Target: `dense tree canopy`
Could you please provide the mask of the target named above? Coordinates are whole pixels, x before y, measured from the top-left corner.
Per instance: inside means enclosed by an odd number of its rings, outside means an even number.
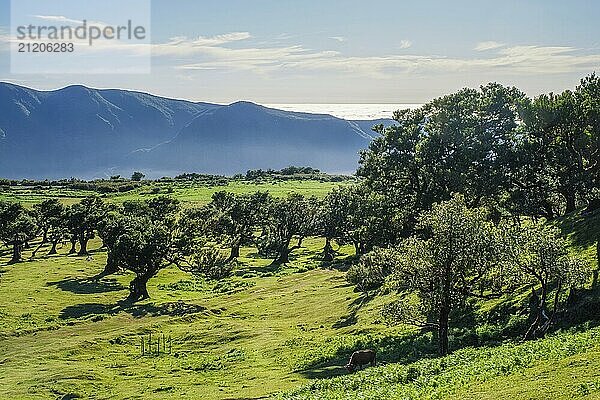
[[[357,255],[361,255],[371,250],[376,246],[383,247],[396,243],[398,238],[404,231],[406,217],[404,213],[393,208],[385,195],[370,190],[363,185],[344,187],[341,191],[342,201],[346,214],[346,218],[341,228],[341,235],[336,239],[344,244],[348,243],[354,246]]]
[[[130,284],[129,301],[136,301],[145,299],[149,297],[146,285],[149,279],[156,275],[160,269],[164,268],[166,261],[171,249],[171,234],[165,226],[152,223],[147,217],[125,217],[124,229],[116,238],[112,247],[112,256],[116,264],[137,274]]]
[[[33,209],[37,225],[41,231],[42,235],[42,243],[46,243],[48,240],[48,233],[51,228],[52,221],[63,216],[64,210],[63,204],[57,199],[50,199],[34,204]]]
[[[284,264],[289,262],[289,256],[291,252],[299,247],[303,238],[309,235],[316,230],[317,203],[315,199],[308,199],[299,194],[291,194],[283,199],[274,199],[270,204],[266,218],[263,220],[262,233],[258,240],[259,249],[263,255],[274,256],[273,264],[278,265]],[[290,247],[290,243],[295,236],[299,240],[296,246]]]
[[[106,213],[98,223],[98,231],[104,245],[107,249],[107,263],[103,272],[102,276],[117,272],[120,268],[136,272],[136,277],[130,287],[130,301],[136,301],[149,297],[146,288],[146,282],[165,266],[166,257],[172,250],[173,233],[179,208],[179,201],[165,196],[160,196],[144,201],[133,201],[125,202],[121,208],[116,208]],[[149,225],[146,229],[143,225]]]
[[[142,172],[136,171],[132,174],[131,179],[133,181],[140,181],[146,176]]]
[[[240,254],[240,246],[253,243],[254,234],[260,223],[264,219],[265,213],[270,201],[270,197],[267,192],[257,192],[247,195],[239,195],[223,191],[219,191],[212,196],[212,200],[208,207],[210,211],[212,220],[212,227],[215,234],[224,236],[230,247],[230,254],[227,261],[235,260]]]
[[[50,242],[52,246],[48,254],[56,254],[56,248],[59,242],[63,240],[67,233],[66,214],[66,207],[57,199],[48,199],[34,205],[33,208],[37,225],[42,233],[42,239],[38,248],[32,253],[32,257],[35,256],[36,251],[43,245],[48,242]]]
[[[344,234],[348,225],[350,216],[350,198],[348,189],[341,188],[335,188],[326,195],[324,199],[319,202],[316,219],[318,233],[325,238],[325,244],[323,250],[323,260],[330,263],[334,257],[334,251],[331,242],[335,239],[340,239]]]
[[[436,99],[417,109],[395,112],[397,124],[386,129],[379,127],[380,136],[375,139],[361,156],[358,174],[364,177],[369,188],[385,197],[394,209],[408,213],[411,217],[406,220],[410,228],[419,212],[430,208],[433,203],[449,199],[451,193],[462,193],[469,206],[492,205],[497,213],[554,217],[598,198],[600,109],[600,79],[593,74],[583,79],[575,91],[544,95],[531,99],[516,89],[490,83],[479,90],[467,89]]]
[[[391,206],[399,210],[406,210],[412,217],[407,222],[413,222],[420,211],[429,209],[433,203],[449,199],[452,193],[463,193],[468,204],[474,206],[481,204],[484,197],[498,201],[509,186],[511,167],[514,163],[518,113],[521,104],[524,100],[524,95],[516,89],[491,84],[478,90],[468,89],[437,99],[416,110],[405,110],[394,113],[397,124],[386,129],[371,144],[368,150],[362,153],[358,175],[365,177],[369,188],[385,196]]]
[[[24,245],[35,237],[38,231],[35,217],[33,212],[27,210],[19,203],[0,201],[0,239],[7,245],[12,247],[12,257],[9,263],[19,263],[22,259],[22,253]]]
[[[554,320],[559,306],[560,296],[564,289],[573,289],[583,286],[587,281],[590,274],[589,267],[583,260],[569,254],[567,241],[561,237],[559,229],[542,223],[537,223],[520,226],[504,226],[503,230],[507,242],[504,246],[511,269],[510,274],[513,285],[530,285],[534,288],[539,285],[539,296],[534,290],[533,292],[535,302],[534,319],[524,337],[543,337]],[[555,294],[552,311],[548,310],[549,301],[548,296],[553,285]]]
[[[74,241],[78,241],[80,246],[79,255],[87,255],[87,243],[95,237],[96,230],[106,211],[107,207],[103,200],[98,197],[86,197],[79,202],[69,207],[67,211],[68,225],[69,230],[72,236],[72,241],[73,245],[71,251],[74,252]]]
[[[479,294],[481,286],[485,284],[491,291],[496,288],[494,271],[502,257],[498,249],[499,233],[492,223],[487,220],[486,210],[482,208],[468,209],[463,196],[454,196],[451,200],[433,205],[432,210],[424,213],[420,217],[416,227],[423,232],[422,237],[412,237],[406,240],[399,246],[397,260],[392,269],[392,284],[398,291],[417,292],[427,319],[422,324],[436,326],[438,334],[439,352],[442,356],[448,353],[448,334],[450,313],[455,309],[463,305],[468,298]]]

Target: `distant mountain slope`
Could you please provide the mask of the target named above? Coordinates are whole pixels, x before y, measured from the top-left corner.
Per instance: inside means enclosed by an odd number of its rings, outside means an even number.
[[[79,86],[71,86],[53,91],[38,91],[6,83],[0,83],[0,175],[12,177],[38,177],[85,176],[120,165],[124,155],[138,148],[150,147],[174,137],[178,131],[200,113],[217,105],[168,99],[143,93],[120,90],[100,90]]]
[[[351,173],[356,169],[359,150],[368,146],[372,136],[357,124],[327,115],[290,112],[273,109],[246,102],[238,102],[224,107],[208,111],[197,117],[179,132],[173,140],[158,146],[150,151],[135,155],[136,164],[150,167],[161,164],[166,170],[183,171],[198,170],[210,173],[221,173],[230,174],[258,168],[273,168],[277,169],[291,165],[309,165],[328,172]]]
[[[102,177],[112,173],[126,174],[135,169],[143,169],[149,177],[184,172],[201,172],[227,174],[258,168],[279,168],[291,165],[308,165],[330,172],[352,172],[356,168],[359,150],[366,147],[373,136],[370,126],[381,121],[347,121],[327,115],[300,113],[277,110],[246,102],[238,102],[227,106],[170,99],[139,92],[114,89],[94,89],[76,85],[52,91],[39,91],[7,83],[0,83],[0,177],[16,178]]]

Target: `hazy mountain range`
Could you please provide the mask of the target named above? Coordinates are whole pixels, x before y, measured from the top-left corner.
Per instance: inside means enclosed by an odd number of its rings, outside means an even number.
[[[6,83],[0,83],[0,177],[21,178],[105,177],[114,174],[126,175],[135,170],[142,170],[149,176],[156,177],[184,172],[196,172],[226,174],[242,173],[249,169],[280,168],[291,165],[311,166],[331,173],[351,173],[356,169],[359,150],[366,147],[375,134],[370,129],[375,123],[390,122],[385,120],[365,121],[348,121],[328,115],[282,111],[247,102],[224,105],[170,99],[139,92],[113,89],[93,89],[78,85],[52,91],[41,91]]]

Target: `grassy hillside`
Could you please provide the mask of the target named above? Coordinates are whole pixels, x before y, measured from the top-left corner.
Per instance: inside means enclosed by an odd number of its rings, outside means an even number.
[[[141,187],[127,192],[102,194],[101,197],[109,201],[120,202],[133,199],[142,200],[160,195],[168,195],[185,202],[197,204],[205,204],[209,202],[213,193],[223,190],[240,194],[258,191],[268,191],[275,197],[285,196],[287,193],[294,192],[308,196],[312,195],[322,197],[333,188],[342,185],[348,184],[348,182],[321,182],[317,180],[290,180],[286,181],[232,181],[224,185],[213,185],[191,182],[147,182]],[[29,205],[51,198],[57,198],[66,204],[72,204],[87,196],[99,194],[97,192],[85,190],[76,190],[58,187],[42,188],[44,187],[15,186],[0,188],[0,200],[8,200],[17,201]]]
[[[509,322],[496,318],[496,310],[515,310],[527,303],[524,293],[476,304],[476,315],[488,323],[469,342],[467,333],[457,330],[450,342],[455,352],[446,358],[435,358],[435,342],[430,334],[422,334],[409,327],[388,327],[382,323],[378,308],[392,295],[373,297],[356,293],[345,280],[342,262],[326,270],[315,257],[324,244],[322,239],[310,238],[293,255],[290,265],[276,270],[253,249],[244,248],[235,276],[219,283],[198,280],[174,268],[164,270],[148,284],[151,299],[131,306],[119,302],[126,297],[132,274],[125,273],[95,280],[107,258],[98,241],[91,242],[92,258],[67,256],[67,246],[59,250],[60,255],[47,257],[43,248],[36,259],[8,266],[9,249],[0,248],[0,399],[93,398],[167,399],[171,398],[246,399],[277,397],[288,399],[375,399],[446,398],[497,399],[600,398],[600,328],[593,327],[599,318],[600,294],[593,291],[582,292],[563,329],[542,340],[525,343],[496,334]],[[594,235],[599,233],[600,213],[589,216],[572,215],[557,221],[573,244],[573,251],[595,259]],[[292,190],[322,196],[333,184],[310,181],[255,185],[242,183],[230,184],[228,190],[242,191],[267,190],[278,196]],[[377,349],[380,366],[349,375],[343,367],[352,350],[368,347]],[[218,187],[190,187],[182,184],[171,193],[184,201],[204,203]],[[148,341],[151,332],[154,343],[164,335],[172,350],[157,355],[141,355],[141,340]],[[108,195],[114,202],[135,196],[131,194]],[[342,246],[340,260],[354,252],[351,248]],[[143,188],[137,195],[154,196],[149,188]],[[68,202],[71,194],[55,193]],[[477,342],[489,336],[494,340]],[[28,199],[22,192],[17,198]]]
[[[597,265],[597,249],[596,244],[600,237],[600,209],[588,214],[584,214],[580,212],[576,212],[561,218],[557,222],[557,224],[570,241],[572,245],[572,251],[585,257],[592,265]]]
[[[317,380],[280,395],[280,399],[423,399],[574,399],[600,399],[600,326],[600,289],[579,291],[577,300],[562,316],[558,331],[543,340],[523,342],[516,337],[499,344],[493,340],[479,347],[465,347],[444,358],[427,357],[415,362],[395,363],[367,369],[358,373],[325,380]],[[600,234],[600,211],[585,215],[577,212],[555,221],[570,241],[572,252],[581,255],[589,261],[591,268],[597,268],[596,241]],[[510,313],[527,303],[527,292],[523,291],[494,301],[479,302],[476,306],[476,314],[488,320],[482,328],[492,328],[493,339],[497,340],[499,321],[494,321],[497,309]],[[478,329],[479,341],[488,333],[483,329]],[[460,340],[455,339],[455,346],[460,344]]]
[[[221,284],[197,281],[176,269],[163,270],[148,286],[152,299],[130,307],[118,304],[127,294],[127,286],[132,276],[127,274],[96,280],[91,278],[101,271],[105,261],[105,252],[93,252],[93,260],[63,254],[8,266],[6,250],[0,261],[0,398],[76,398],[179,398],[183,394],[192,398],[215,399],[257,397],[293,387],[314,377],[335,375],[344,372],[340,366],[313,367],[333,357],[343,348],[352,349],[364,335],[393,335],[384,325],[372,322],[377,318],[364,312],[358,320],[346,323],[357,296],[339,271],[319,269],[313,256],[323,244],[319,239],[308,240],[289,266],[283,270],[275,271],[268,267],[269,260],[257,259],[254,251],[245,250],[237,276]],[[140,341],[150,333],[172,337],[172,353],[158,356],[140,356]]]
[[[317,381],[280,396],[284,399],[418,399],[426,398],[485,399],[549,399],[600,398],[600,327],[582,332],[558,334],[542,340],[517,344],[507,344],[493,348],[463,349],[443,358],[427,359],[406,365],[394,364],[369,369],[349,376]]]

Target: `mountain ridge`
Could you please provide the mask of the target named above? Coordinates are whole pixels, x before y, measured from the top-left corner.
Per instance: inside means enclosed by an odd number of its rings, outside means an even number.
[[[375,135],[365,128],[381,121],[349,121],[329,115],[280,110],[245,101],[239,101],[226,105],[167,98],[138,91],[115,89],[96,89],[81,85],[71,85],[55,90],[42,91],[10,83],[0,82],[0,172],[0,176],[14,178],[102,177],[117,173],[126,174],[136,169],[144,169],[148,176],[158,176],[165,172],[202,172],[230,174],[258,168],[279,168],[291,165],[310,165],[327,172],[350,173],[356,169],[359,149],[366,148]]]

